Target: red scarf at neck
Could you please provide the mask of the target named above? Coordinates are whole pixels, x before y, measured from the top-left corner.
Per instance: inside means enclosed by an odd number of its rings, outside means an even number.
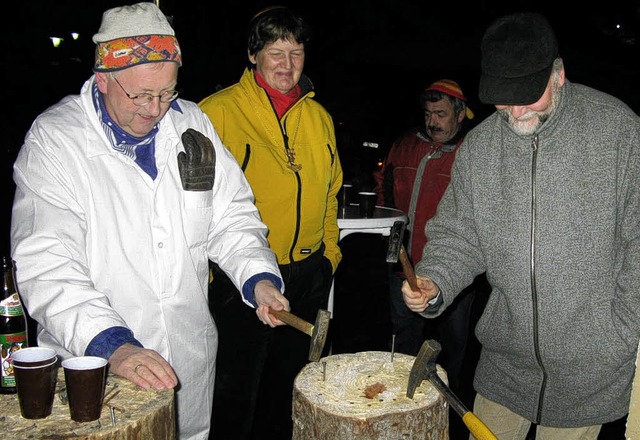
[[[266,91],[274,107],[279,119],[298,101],[301,95],[300,85],[296,83],[296,86],[286,94],[283,93],[269,86],[259,73],[254,70],[255,78],[258,85]]]

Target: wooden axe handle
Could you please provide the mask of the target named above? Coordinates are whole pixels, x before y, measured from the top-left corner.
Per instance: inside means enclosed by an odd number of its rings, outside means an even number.
[[[401,245],[399,256],[400,262],[401,262],[404,274],[412,290],[418,291],[419,289],[417,285],[415,273],[412,266],[405,249],[404,245]]]
[[[282,321],[291,326],[311,336],[313,335],[314,325],[287,311],[283,310],[277,311],[271,308],[269,310],[271,314],[272,314]]]

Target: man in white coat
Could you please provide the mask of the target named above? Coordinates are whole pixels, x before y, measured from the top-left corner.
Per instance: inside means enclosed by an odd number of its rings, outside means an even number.
[[[209,120],[194,103],[177,98],[177,76],[182,57],[174,31],[160,10],[151,1],[105,11],[99,32],[92,38],[97,45],[94,75],[85,83],[79,95],[67,97],[38,116],[28,132],[13,169],[16,186],[11,229],[11,244],[18,285],[28,312],[38,322],[38,345],[54,348],[61,358],[89,354],[109,359],[110,371],[145,388],[176,388],[178,439],[208,439],[218,334],[207,305],[208,259],[217,263],[235,283],[248,307],[255,307],[258,319],[270,327],[284,324],[269,313],[269,308],[289,310],[276,260],[266,241],[266,230],[253,203],[253,194],[236,161],[222,144]]]

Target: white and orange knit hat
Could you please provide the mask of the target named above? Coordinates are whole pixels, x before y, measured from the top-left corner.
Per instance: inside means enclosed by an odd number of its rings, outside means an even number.
[[[426,88],[425,91],[438,91],[454,97],[461,100],[466,102],[466,98],[463,93],[458,83],[452,80],[447,79],[443,79],[433,83]],[[466,105],[466,117],[473,120],[474,114],[470,108]]]
[[[120,70],[140,64],[169,61],[182,65],[181,51],[173,29],[164,14],[153,2],[142,2],[137,4],[113,8],[104,12],[100,29],[93,37],[93,41],[96,45],[94,72],[108,72]]]

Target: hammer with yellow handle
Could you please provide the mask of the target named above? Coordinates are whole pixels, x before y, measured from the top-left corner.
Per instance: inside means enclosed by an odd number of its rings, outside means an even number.
[[[423,344],[418,354],[410,372],[409,381],[406,396],[412,398],[418,386],[426,379],[442,394],[453,409],[461,416],[464,423],[475,438],[479,440],[497,440],[497,438],[489,428],[472,412],[468,410],[460,400],[441,379],[438,375],[435,361],[441,349],[441,345],[436,340],[426,340]]]

